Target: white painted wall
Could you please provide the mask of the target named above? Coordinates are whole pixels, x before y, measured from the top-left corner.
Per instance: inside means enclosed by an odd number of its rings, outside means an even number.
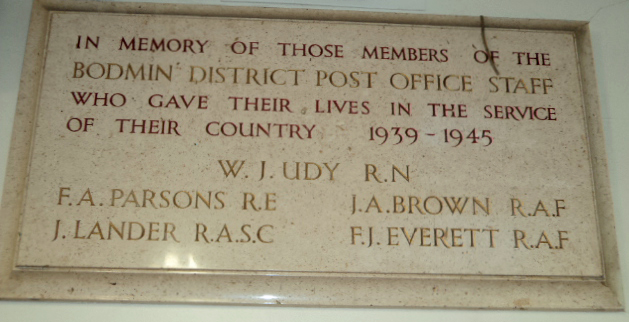
[[[425,14],[478,15],[520,18],[534,18],[590,21],[604,121],[614,200],[618,238],[625,293],[629,292],[629,184],[629,121],[629,1],[610,0],[425,0]],[[593,321],[629,321],[629,313],[555,312],[436,310],[386,309],[332,309],[264,307],[174,305],[30,302],[16,302],[2,301],[0,305],[0,321],[90,321],[256,321],[260,322],[295,321],[479,321],[487,322],[550,321],[588,322]],[[0,0],[0,187],[3,187],[7,159],[31,8],[30,0]],[[150,2],[171,2],[205,4],[221,4],[221,0],[153,0]],[[283,4],[284,7],[330,8],[313,5],[308,6]],[[312,0],[313,4],[330,3],[325,0]]]

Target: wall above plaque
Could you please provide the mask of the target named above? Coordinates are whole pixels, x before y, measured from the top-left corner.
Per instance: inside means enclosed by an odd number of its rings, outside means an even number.
[[[325,11],[144,4],[118,4],[45,0],[34,3],[7,178],[2,203],[0,293],[3,298],[24,299],[353,306],[589,310],[622,310],[622,302],[613,217],[600,113],[587,23],[580,22]]]

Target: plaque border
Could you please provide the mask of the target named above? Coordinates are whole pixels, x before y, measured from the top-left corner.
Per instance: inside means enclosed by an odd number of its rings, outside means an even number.
[[[445,275],[417,278],[369,276],[297,276],[263,273],[198,274],[194,272],[159,273],[154,270],[112,270],[36,269],[20,270],[15,265],[21,215],[28,176],[28,169],[43,70],[51,11],[60,11],[237,18],[419,25],[481,28],[480,17],[349,11],[141,3],[114,3],[54,0],[34,0],[11,142],[0,216],[0,281],[0,299],[41,300],[224,304],[352,307],[374,307],[456,308],[615,311],[625,310],[616,238],[615,224],[600,105],[588,22],[505,18],[484,18],[484,26],[490,28],[519,29],[569,32],[574,35],[578,57],[580,82],[585,112],[601,250],[603,259],[604,276],[602,281],[589,278],[547,281],[529,277],[498,279],[492,276],[465,278]]]

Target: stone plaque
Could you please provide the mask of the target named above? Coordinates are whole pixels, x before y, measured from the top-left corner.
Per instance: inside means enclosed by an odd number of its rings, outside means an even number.
[[[2,294],[3,298],[310,305],[568,309],[621,309],[612,209],[588,30],[586,23],[311,11],[37,1],[34,8],[2,211]]]

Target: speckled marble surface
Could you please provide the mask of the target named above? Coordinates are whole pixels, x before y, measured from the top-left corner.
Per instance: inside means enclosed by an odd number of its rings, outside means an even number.
[[[35,11],[28,51],[33,60],[26,62],[8,179],[3,200],[2,256],[13,255],[14,263],[3,264],[2,293],[9,298],[75,299],[306,305],[587,309],[618,309],[617,262],[605,156],[587,32],[577,23],[489,19],[486,33],[491,50],[501,52],[496,60],[499,77],[488,64],[474,61],[474,53],[484,47],[480,31],[473,20],[424,16],[424,23],[463,27],[386,25],[384,21],[406,23],[417,16],[336,13],[326,19],[373,22],[367,23],[255,20],[240,17],[321,19],[324,12],[235,10],[225,8],[143,5],[78,4],[86,9],[111,12],[86,14]],[[370,48],[427,48],[420,61],[367,58],[365,52]],[[323,44],[334,57],[292,56],[287,43]],[[141,51],[140,38],[190,43],[190,53],[177,46],[154,52]],[[258,109],[272,109],[273,97],[290,101],[283,112],[246,110],[245,98],[272,99]],[[230,125],[242,123],[273,129],[257,137],[230,135]],[[520,108],[506,119],[495,105],[543,108],[526,120]],[[548,66],[528,66],[517,52],[545,53]],[[77,35],[99,35],[99,48],[76,49]],[[107,92],[111,100],[76,102],[80,94]],[[413,106],[410,115],[391,115],[391,101]],[[148,16],[144,13],[206,14],[214,17]],[[255,54],[234,54],[239,42],[255,47]],[[155,78],[162,66],[162,80],[139,80],[138,66],[146,67],[145,79]],[[225,173],[230,164],[243,165],[236,177]],[[137,50],[123,49],[122,37],[128,49],[130,38],[137,38]],[[458,110],[445,112],[438,104],[455,104]],[[52,1],[42,3],[62,9],[63,3]],[[279,70],[280,81],[265,73]],[[301,180],[292,179],[299,164]],[[94,123],[85,131],[76,125]],[[524,26],[535,30],[508,30]]]

